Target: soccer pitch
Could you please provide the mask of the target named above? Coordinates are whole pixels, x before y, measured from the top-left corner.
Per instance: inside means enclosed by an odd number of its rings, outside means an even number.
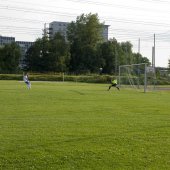
[[[154,92],[143,93],[132,90],[118,90],[114,88],[107,92],[108,85],[104,84],[71,83],[41,82],[32,82],[32,89],[29,91],[24,83],[16,81],[0,81],[0,169],[5,170],[28,170],[32,169],[41,170],[51,169],[58,170],[91,170],[152,169],[170,169],[170,91]]]

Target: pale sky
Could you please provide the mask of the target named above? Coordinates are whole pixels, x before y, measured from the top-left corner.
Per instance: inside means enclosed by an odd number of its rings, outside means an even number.
[[[140,37],[140,53],[145,56],[151,61],[154,32],[156,36],[156,66],[167,67],[168,63],[168,59],[170,59],[170,0],[133,0],[129,1],[123,0],[54,0],[28,0],[30,1],[22,0],[0,0],[0,35],[5,36],[10,36],[15,37],[17,41],[35,41],[37,37],[42,37],[42,30],[44,26],[44,23],[49,23],[53,21],[67,21],[65,22],[75,21],[77,16],[81,15],[83,13],[87,14],[91,12],[92,13],[98,13],[101,22],[105,22],[105,24],[110,25],[109,30],[109,38],[115,37],[119,42],[126,41],[130,41],[133,46],[133,52],[138,52],[138,40]]]

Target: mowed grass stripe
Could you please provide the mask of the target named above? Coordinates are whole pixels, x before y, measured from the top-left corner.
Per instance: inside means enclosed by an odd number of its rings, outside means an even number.
[[[0,168],[5,170],[8,169],[85,169],[97,169],[95,170],[105,169],[170,169],[170,97],[170,92],[154,92],[144,93],[131,90],[124,90],[118,91],[114,88],[107,92],[108,85],[104,84],[100,84],[48,82],[32,82],[32,89],[28,91],[24,83],[15,81],[0,81]]]

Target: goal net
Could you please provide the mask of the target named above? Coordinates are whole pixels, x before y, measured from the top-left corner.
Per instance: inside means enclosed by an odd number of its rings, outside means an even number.
[[[145,63],[139,63],[141,64],[123,65],[119,66],[119,85],[120,87],[134,89],[146,92],[146,91],[153,90],[155,86],[155,82],[156,78],[155,74],[155,70],[154,68],[149,66]]]

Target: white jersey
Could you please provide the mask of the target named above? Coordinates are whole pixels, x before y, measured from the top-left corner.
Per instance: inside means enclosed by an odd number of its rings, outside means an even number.
[[[26,75],[23,76],[23,80],[27,85],[28,89],[31,89],[31,83],[28,79],[28,76]]]
[[[24,76],[23,77],[24,82],[28,82],[28,76],[26,75]]]

